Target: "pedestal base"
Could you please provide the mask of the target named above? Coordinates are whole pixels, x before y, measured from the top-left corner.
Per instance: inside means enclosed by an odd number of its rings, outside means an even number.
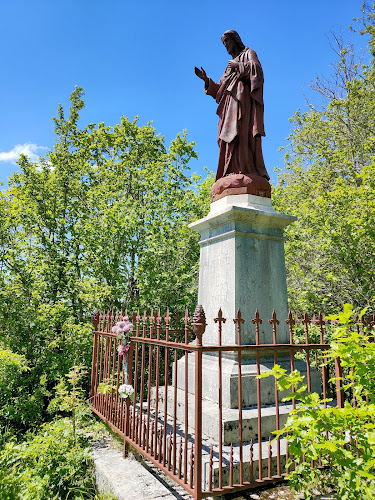
[[[236,409],[239,403],[238,396],[239,379],[238,374],[238,362],[236,358],[222,357],[222,402],[223,408]],[[203,354],[202,361],[203,382],[202,387],[202,398],[217,403],[219,396],[219,364],[217,355]],[[257,406],[257,367],[254,358],[243,358],[241,365],[242,397],[242,408]],[[275,405],[275,384],[274,377],[269,377],[260,380],[261,393],[260,397],[262,405]],[[194,354],[188,354],[188,392],[194,395],[195,385],[195,361]],[[177,368],[177,387],[183,391],[185,387],[185,356],[178,361]],[[311,367],[311,386],[313,392],[321,392],[320,376],[317,370]],[[273,359],[260,359],[260,374],[272,370],[274,363]],[[294,366],[306,380],[307,372],[306,363],[301,360],[295,359]],[[277,360],[280,367],[290,372],[290,359],[281,357]],[[286,393],[278,392],[278,401],[282,400]]]
[[[273,343],[272,328],[268,321],[275,310],[280,321],[277,331],[277,343],[285,343],[289,341],[288,328],[284,321],[288,316],[288,307],[284,250],[283,228],[295,220],[295,217],[280,214],[275,211],[269,198],[244,194],[240,195],[227,196],[211,204],[211,209],[208,216],[191,224],[190,227],[201,234],[200,268],[198,302],[203,306],[208,324],[203,339],[203,344],[218,344],[217,326],[213,321],[221,307],[224,316],[227,320],[223,327],[222,338],[223,344],[237,344],[237,328],[233,321],[239,307],[245,322],[242,327],[242,344],[255,344],[255,329],[252,322],[257,308],[263,321],[260,327],[260,343]]]

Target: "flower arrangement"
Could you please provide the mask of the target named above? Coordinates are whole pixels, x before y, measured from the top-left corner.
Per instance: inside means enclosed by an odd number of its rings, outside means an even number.
[[[122,340],[118,348],[118,352],[119,356],[123,356],[125,362],[127,358],[127,354],[130,348],[130,334],[133,328],[133,324],[129,320],[127,316],[125,316],[122,321],[117,322],[113,327],[111,331],[117,335],[117,339]]]
[[[127,354],[128,350],[129,352],[130,346],[129,344],[126,345],[120,344],[118,348],[118,352],[119,356],[124,356],[125,360],[127,356]]]
[[[117,334],[117,338],[120,339],[125,340],[129,343],[130,333],[133,329],[133,325],[129,320],[127,316],[126,316],[122,318],[124,319],[120,321],[119,321],[113,326],[112,331],[112,332]]]
[[[118,348],[118,355],[123,357],[123,373],[126,374],[128,366],[127,360],[128,352],[130,348],[130,338],[131,332],[133,328],[133,324],[129,320],[126,315],[123,319],[115,324],[112,329],[112,332],[116,334],[117,338],[120,342]],[[128,398],[133,399],[134,389],[132,385],[128,384],[121,384],[118,389],[119,396],[124,399]]]

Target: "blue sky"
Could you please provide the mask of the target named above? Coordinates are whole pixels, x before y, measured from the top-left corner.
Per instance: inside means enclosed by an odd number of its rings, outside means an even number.
[[[204,175],[204,166],[216,172],[218,150],[216,142],[217,125],[216,102],[203,93],[203,82],[194,75],[193,66],[203,66],[209,76],[218,81],[229,57],[219,37],[227,29],[237,29],[245,44],[257,52],[265,74],[264,96],[266,137],[263,141],[263,150],[267,169],[275,182],[274,168],[283,166],[283,155],[276,150],[285,144],[290,128],[289,119],[296,109],[307,107],[302,90],[308,91],[308,84],[318,75],[329,74],[334,55],[329,47],[327,36],[331,30],[343,28],[350,39],[347,29],[353,17],[360,15],[361,0],[270,0],[266,1],[240,0],[231,3],[223,0],[207,1],[89,0],[0,0],[0,177],[5,183],[8,176],[18,169],[15,160],[20,151],[27,151],[33,159],[54,146],[53,121],[59,103],[68,106],[70,94],[76,85],[84,87],[86,107],[81,114],[81,124],[104,122],[107,126],[118,123],[122,114],[132,119],[138,114],[140,126],[152,120],[157,132],[165,136],[168,143],[180,131],[187,129],[189,139],[195,141],[199,159],[190,161],[191,170]]]

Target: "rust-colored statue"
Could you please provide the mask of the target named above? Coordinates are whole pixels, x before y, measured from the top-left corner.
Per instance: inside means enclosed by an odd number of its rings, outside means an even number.
[[[246,193],[270,197],[271,188],[268,181],[269,177],[264,164],[261,146],[261,137],[265,136],[263,116],[264,112],[263,95],[263,73],[261,65],[255,52],[244,45],[238,33],[233,30],[227,30],[222,37],[223,44],[232,57],[218,84],[208,77],[204,69],[195,67],[195,74],[204,81],[206,94],[212,96],[218,104],[217,113],[219,117],[218,133],[219,157],[216,181],[211,191],[213,201],[229,194],[239,194]]]

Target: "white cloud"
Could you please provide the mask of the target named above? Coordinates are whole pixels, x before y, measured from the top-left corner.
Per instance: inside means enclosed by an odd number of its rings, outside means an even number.
[[[38,161],[39,157],[42,153],[42,151],[49,149],[42,146],[38,146],[35,144],[30,143],[26,143],[22,145],[19,144],[14,146],[10,151],[6,152],[0,152],[0,162],[5,162],[15,164],[19,158],[20,155],[23,154],[29,157],[30,160],[34,162]]]

